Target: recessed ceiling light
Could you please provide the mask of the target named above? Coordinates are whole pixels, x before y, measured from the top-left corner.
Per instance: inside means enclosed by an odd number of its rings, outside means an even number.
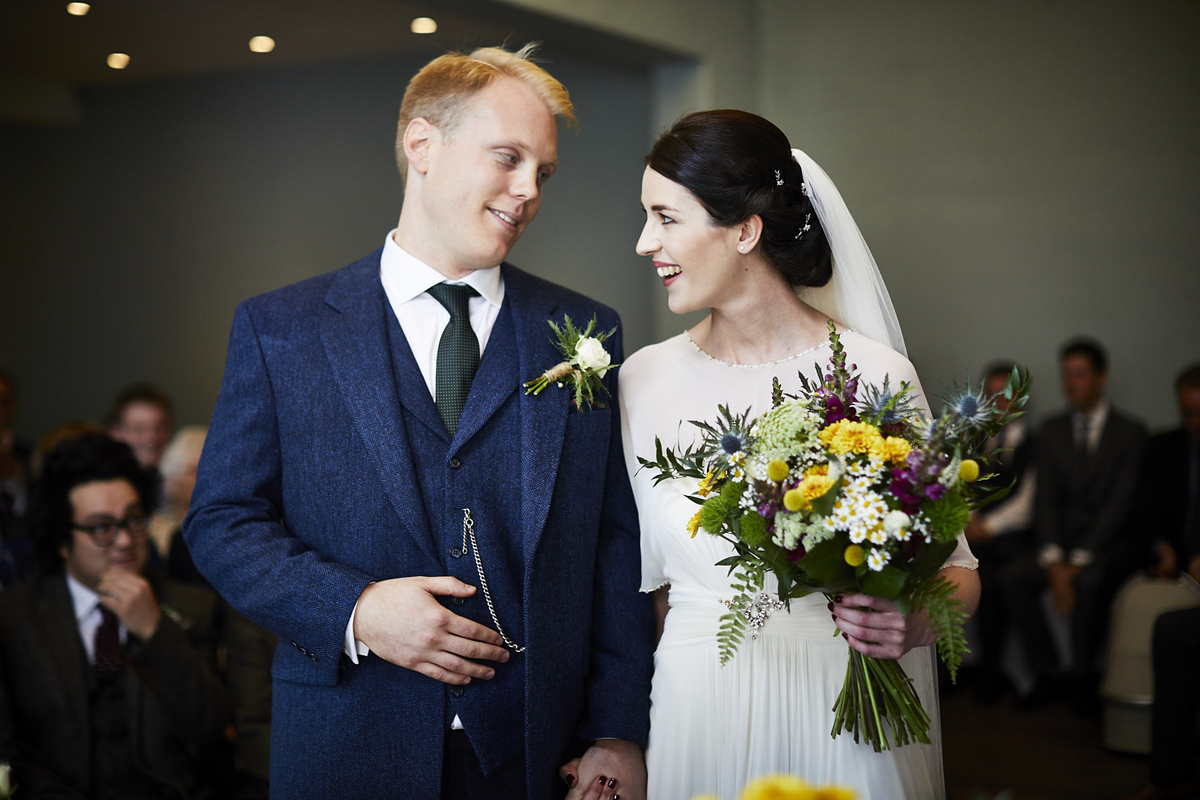
[[[78,2],[72,2],[67,4],[67,10],[70,15],[81,16],[88,14],[90,7],[89,3]]]
[[[437,25],[436,21],[428,17],[419,17],[412,20],[411,27],[412,32],[418,34],[431,34],[437,31]]]
[[[275,42],[271,37],[265,36],[255,36],[249,42],[249,49],[254,52],[259,53],[264,53],[271,52],[275,46]]]
[[[125,69],[130,60],[130,56],[124,53],[116,52],[110,54],[107,58],[107,64],[110,68],[117,69]]]

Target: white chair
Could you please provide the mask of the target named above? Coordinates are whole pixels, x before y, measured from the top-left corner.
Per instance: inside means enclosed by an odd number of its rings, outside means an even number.
[[[1185,573],[1174,579],[1158,579],[1139,572],[1123,584],[1113,602],[1105,676],[1100,690],[1104,705],[1103,741],[1106,748],[1120,752],[1149,754],[1151,745],[1151,713],[1154,697],[1151,644],[1154,621],[1163,612],[1200,605],[1200,586]]]

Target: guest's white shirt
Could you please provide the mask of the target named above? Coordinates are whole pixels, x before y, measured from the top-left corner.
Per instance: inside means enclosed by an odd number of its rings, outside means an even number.
[[[443,305],[426,292],[430,287],[443,282],[469,285],[480,294],[469,301],[470,324],[478,339],[482,356],[502,304],[504,295],[504,283],[499,266],[474,271],[460,281],[450,281],[437,270],[406,252],[395,242],[393,229],[387,236],[381,256],[380,276],[387,299],[398,320],[431,395],[435,397],[437,352],[441,336],[450,320],[450,315]],[[357,602],[348,621],[343,648],[354,664],[370,652],[367,646],[353,635]]]
[[[99,595],[76,579],[70,573],[66,573],[66,581],[71,598],[77,627],[90,664],[95,664],[95,634],[103,621]],[[125,643],[127,636],[126,626],[118,621],[118,633],[120,642]]]

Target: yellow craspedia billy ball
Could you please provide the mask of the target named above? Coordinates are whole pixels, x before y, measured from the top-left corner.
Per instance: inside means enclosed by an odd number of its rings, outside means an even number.
[[[774,482],[781,482],[786,479],[789,473],[788,465],[785,461],[778,459],[771,459],[767,465],[767,475],[768,479]]]
[[[968,483],[976,481],[980,475],[980,468],[978,462],[972,459],[964,459],[961,463],[959,470],[959,476],[961,480]]]
[[[853,567],[857,567],[864,563],[865,557],[864,551],[862,547],[855,544],[850,544],[844,552],[844,559],[846,563]]]
[[[783,497],[783,504],[787,510],[793,512],[800,511],[804,506],[806,499],[803,492],[797,488],[793,488],[785,493]]]

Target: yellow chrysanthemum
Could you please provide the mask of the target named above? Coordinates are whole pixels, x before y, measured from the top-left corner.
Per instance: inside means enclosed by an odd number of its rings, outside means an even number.
[[[911,444],[906,440],[899,437],[887,437],[884,442],[885,446],[885,460],[897,465],[903,464],[906,460],[911,451]]]
[[[808,800],[811,796],[811,791],[807,784],[798,778],[782,775],[770,775],[752,781],[746,784],[739,796],[739,800]]]
[[[832,452],[839,455],[856,454],[869,454],[873,448],[878,449],[883,447],[883,438],[878,429],[869,423],[842,420],[828,426],[820,432],[819,437],[824,445]]]
[[[788,465],[785,461],[778,459],[771,459],[767,464],[767,476],[769,480],[776,482],[781,482],[786,479],[789,473],[789,469]]]
[[[686,529],[690,536],[690,537],[695,538],[700,526],[701,512],[697,511],[686,525]]]
[[[969,483],[977,480],[980,475],[980,469],[979,465],[975,460],[969,459],[965,459],[960,463],[959,473],[959,477],[964,481]]]
[[[722,479],[725,475],[724,470],[718,473],[714,471],[709,471],[705,477],[700,483],[696,493],[701,497],[707,497],[712,491],[716,482]]]
[[[817,475],[808,475],[794,488],[784,494],[783,501],[786,509],[793,512],[811,509],[813,500],[822,496],[828,492],[832,486],[834,481],[827,475],[815,474]]]
[[[863,547],[853,544],[848,546],[844,552],[844,559],[847,564],[853,567],[857,567],[864,563],[865,557]]]
[[[824,475],[828,475],[829,469],[829,463],[823,463],[821,464],[815,465],[805,470],[804,474],[805,476]]]

